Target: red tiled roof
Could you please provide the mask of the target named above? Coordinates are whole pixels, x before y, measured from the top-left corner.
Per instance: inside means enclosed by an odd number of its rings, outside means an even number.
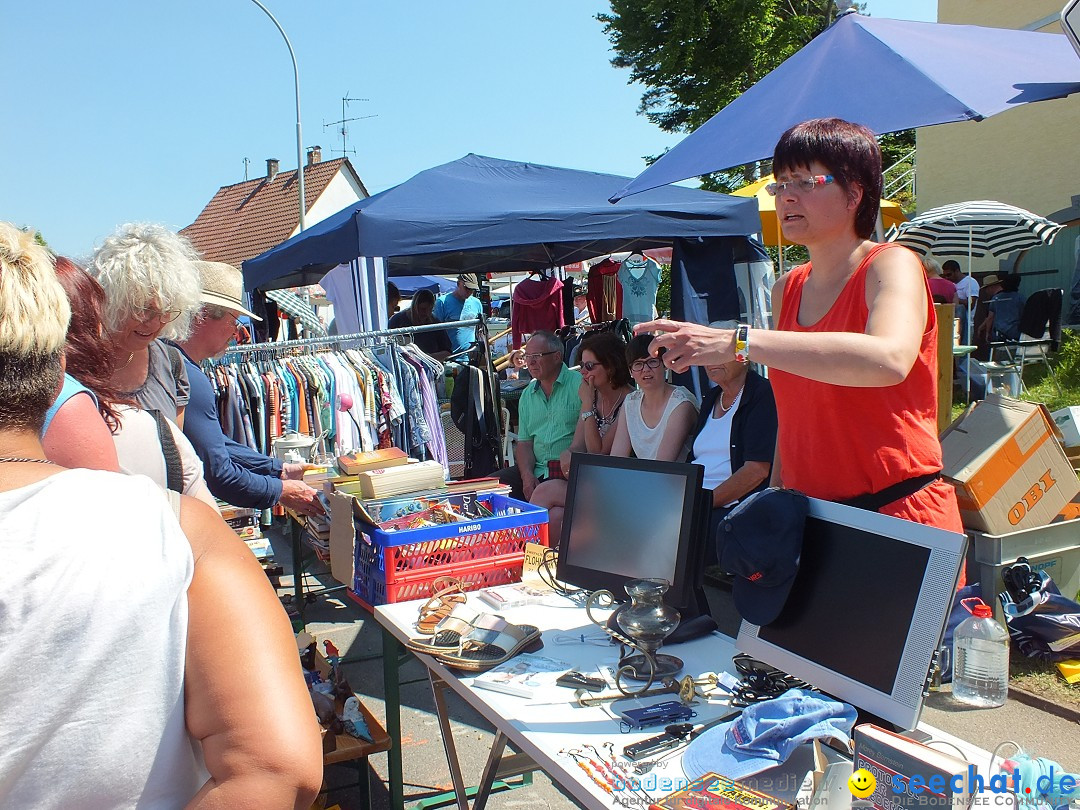
[[[263,177],[220,188],[192,224],[179,231],[189,239],[206,260],[226,262],[238,268],[244,260],[258,255],[287,239],[298,224],[296,171],[280,172],[270,181]],[[363,188],[347,158],[338,158],[304,166],[306,211],[310,209],[339,171],[349,171]]]

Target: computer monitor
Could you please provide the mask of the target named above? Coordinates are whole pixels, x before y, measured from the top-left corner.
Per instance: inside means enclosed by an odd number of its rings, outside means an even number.
[[[571,461],[556,576],[562,581],[589,590],[608,589],[618,598],[626,599],[624,585],[631,580],[642,578],[663,578],[672,583],[664,601],[690,615],[697,615],[706,535],[711,505],[711,493],[702,490],[703,469],[700,465],[575,453]]]
[[[830,694],[903,729],[914,728],[920,716],[929,669],[950,612],[967,542],[963,535],[872,512],[811,498],[799,569],[789,597],[778,619],[764,628],[743,621],[736,642],[737,648]]]

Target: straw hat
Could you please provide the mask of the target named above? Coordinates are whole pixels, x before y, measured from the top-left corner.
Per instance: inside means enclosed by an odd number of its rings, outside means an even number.
[[[243,306],[243,278],[240,270],[226,263],[218,262],[196,261],[195,264],[200,274],[201,290],[200,299],[202,303],[221,306],[259,321],[263,320]]]

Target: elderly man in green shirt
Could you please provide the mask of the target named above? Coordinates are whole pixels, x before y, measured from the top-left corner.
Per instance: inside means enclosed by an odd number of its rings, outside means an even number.
[[[558,461],[562,452],[569,448],[580,415],[581,401],[578,391],[583,377],[563,364],[563,344],[553,333],[540,331],[533,334],[524,346],[524,359],[533,380],[521,394],[518,407],[518,436],[514,452],[516,464],[501,471],[498,478],[512,487],[512,497],[528,500],[539,482],[548,477],[548,461]]]

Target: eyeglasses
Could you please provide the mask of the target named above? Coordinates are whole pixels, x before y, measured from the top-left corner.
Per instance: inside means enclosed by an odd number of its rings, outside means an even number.
[[[537,361],[546,356],[559,353],[557,351],[553,350],[545,352],[524,354],[523,357],[526,362],[532,362]]]
[[[765,189],[770,196],[776,196],[789,188],[805,193],[812,192],[815,188],[833,183],[835,178],[831,175],[815,175],[810,177],[783,182],[774,182],[766,185]]]
[[[589,361],[585,362],[581,362],[580,368],[586,371],[591,371],[597,368],[602,366],[602,364],[596,361]]]
[[[141,323],[148,323],[156,320],[167,324],[177,319],[183,310],[177,309],[162,310],[155,307],[136,307],[133,311],[133,317]]]
[[[657,357],[650,357],[650,358],[634,361],[630,367],[633,373],[642,373],[646,368],[657,369],[661,366],[662,362],[661,358]]]

